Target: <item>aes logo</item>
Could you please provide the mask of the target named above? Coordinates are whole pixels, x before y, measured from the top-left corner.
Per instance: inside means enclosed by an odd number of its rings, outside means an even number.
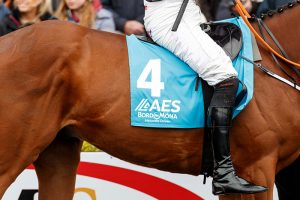
[[[76,200],[77,199],[76,196],[85,196],[85,199],[92,200],[96,200],[96,194],[95,190],[88,188],[77,188],[76,187],[75,192],[74,196]],[[36,189],[23,189],[21,192],[19,197],[18,200],[38,200],[38,190]],[[80,199],[79,197],[78,199]]]

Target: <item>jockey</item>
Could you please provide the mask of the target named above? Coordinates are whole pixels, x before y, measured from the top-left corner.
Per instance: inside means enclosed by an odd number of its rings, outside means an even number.
[[[149,35],[155,42],[171,51],[178,57],[185,62],[204,80],[210,85],[214,87],[214,93],[208,111],[210,125],[212,128],[212,141],[214,156],[214,167],[212,187],[215,195],[231,193],[254,193],[266,191],[265,187],[252,184],[237,176],[235,173],[230,155],[229,136],[229,129],[231,122],[235,98],[239,82],[236,71],[233,67],[231,60],[225,53],[222,48],[218,45],[200,28],[200,24],[206,21],[205,17],[201,12],[199,6],[196,5],[195,0],[190,0],[187,5],[177,30],[173,32],[171,29],[180,9],[183,4],[183,0],[144,0],[145,10],[145,14],[144,21],[146,30]]]

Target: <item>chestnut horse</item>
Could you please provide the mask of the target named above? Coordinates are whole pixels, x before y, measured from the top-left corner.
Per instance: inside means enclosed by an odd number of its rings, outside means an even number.
[[[130,127],[130,105],[128,56],[125,36],[95,31],[65,22],[55,21],[46,21],[17,31],[0,38],[0,138],[1,142],[0,159],[0,197],[20,173],[30,164],[34,164],[39,182],[39,199],[72,199],[74,188],[76,171],[80,158],[80,151],[83,139],[88,141],[109,154],[130,162],[172,172],[199,175],[201,166],[202,152],[203,129],[159,129]],[[238,175],[256,184],[267,186],[269,190],[263,193],[247,195],[233,195],[223,196],[222,199],[241,199],[272,200],[273,187],[277,173],[292,163],[299,157],[300,149],[300,92],[268,76],[255,68],[255,96],[247,107],[234,121],[230,138],[232,157]],[[292,60],[300,63],[300,38],[300,4],[293,8],[268,18],[265,21],[286,50]],[[282,75],[267,51],[260,47],[264,65],[268,66],[275,72]]]

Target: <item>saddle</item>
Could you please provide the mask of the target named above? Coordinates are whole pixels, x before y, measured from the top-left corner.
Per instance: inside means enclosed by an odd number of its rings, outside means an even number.
[[[243,41],[242,40],[242,32],[240,28],[235,24],[227,22],[210,22],[208,23],[204,23],[200,25],[203,31],[207,33],[218,45],[222,47],[222,48],[225,52],[231,59],[232,60],[234,60],[241,50]]]

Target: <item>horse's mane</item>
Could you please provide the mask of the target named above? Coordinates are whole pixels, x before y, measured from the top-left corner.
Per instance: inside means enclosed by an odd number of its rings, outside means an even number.
[[[294,1],[288,3],[288,4],[281,6],[278,8],[274,10],[269,10],[265,12],[264,12],[259,16],[261,19],[265,19],[267,17],[271,17],[275,15],[276,14],[281,14],[286,10],[290,9],[296,6],[297,4],[300,5],[300,0],[296,0]]]

